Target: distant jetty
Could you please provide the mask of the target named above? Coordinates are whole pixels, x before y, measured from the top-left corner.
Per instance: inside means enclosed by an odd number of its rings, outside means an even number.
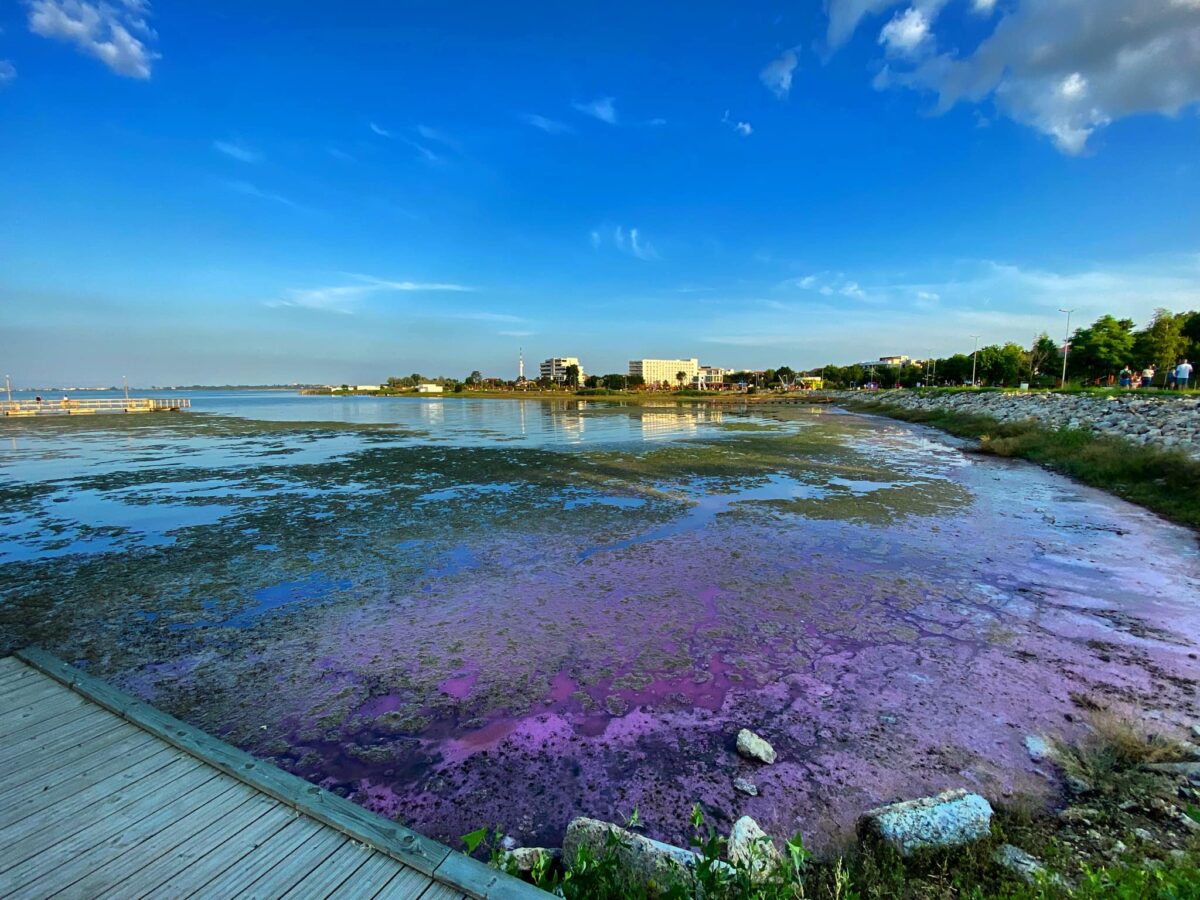
[[[65,397],[59,400],[43,399],[0,400],[0,414],[21,417],[56,415],[84,415],[122,413],[175,412],[190,408],[190,398],[132,398],[122,397],[77,399]]]

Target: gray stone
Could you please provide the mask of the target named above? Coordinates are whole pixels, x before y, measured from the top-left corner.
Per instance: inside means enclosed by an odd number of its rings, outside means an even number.
[[[605,853],[610,834],[619,841],[616,852],[624,873],[632,882],[650,889],[660,888],[680,879],[686,884],[695,885],[695,869],[700,860],[699,856],[690,850],[659,842],[634,833],[613,824],[585,817],[578,817],[569,823],[563,843],[562,854],[568,865],[576,858],[579,848],[586,845],[597,858]]]
[[[1032,760],[1036,762],[1040,762],[1049,760],[1053,761],[1055,758],[1054,748],[1047,739],[1039,735],[1035,735],[1031,734],[1026,736],[1024,740],[1024,744]]]
[[[501,864],[505,871],[515,871],[520,874],[529,874],[542,858],[557,860],[561,858],[562,851],[557,848],[518,847],[501,853]]]
[[[767,764],[775,763],[777,756],[776,752],[767,741],[748,729],[744,728],[739,731],[736,741],[736,751],[744,757],[757,760]]]
[[[771,873],[782,861],[782,856],[769,837],[761,828],[754,819],[748,816],[743,816],[736,821],[730,833],[727,852],[729,860],[736,865],[743,865],[749,868],[752,881],[760,881],[768,877]]]
[[[1190,729],[1193,736],[1196,740],[1200,740],[1200,724],[1193,724]]]
[[[986,799],[979,795],[961,790],[951,790],[929,797],[889,805],[869,811],[859,821],[859,832],[875,835],[895,847],[903,856],[923,848],[939,848],[963,845],[989,837],[991,829],[992,808]]]
[[[1062,879],[1057,876],[1047,875],[1046,869],[1038,859],[1025,851],[1011,844],[1005,843],[995,849],[992,858],[995,863],[1029,884],[1036,885],[1039,881],[1048,879],[1057,884],[1062,884]]]
[[[1146,829],[1142,828],[1133,828],[1133,834],[1140,840],[1144,842],[1154,842],[1154,835]]]
[[[757,785],[743,777],[740,776],[734,779],[733,784],[734,789],[749,796],[758,796],[759,792]]]
[[[1200,781],[1200,762],[1173,762],[1169,763],[1151,763],[1144,766],[1147,770],[1165,774],[1171,774],[1184,777],[1191,781]]]

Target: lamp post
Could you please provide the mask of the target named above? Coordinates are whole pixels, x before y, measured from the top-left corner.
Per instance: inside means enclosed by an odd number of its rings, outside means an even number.
[[[974,340],[974,347],[972,357],[972,377],[971,381],[972,387],[976,387],[976,366],[979,335],[970,335]]]
[[[1062,375],[1060,387],[1065,389],[1066,384],[1067,366],[1067,362],[1069,350],[1070,332],[1070,318],[1075,309],[1069,309],[1059,308],[1059,312],[1067,314],[1066,327],[1063,348],[1063,358]]]
[[[129,398],[128,381],[127,376],[123,376],[124,397],[127,402]]]
[[[7,398],[10,403],[12,400],[12,396],[10,376],[6,374],[5,378],[6,386]]]

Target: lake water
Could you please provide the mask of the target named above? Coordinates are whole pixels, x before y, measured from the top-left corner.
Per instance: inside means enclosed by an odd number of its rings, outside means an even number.
[[[277,392],[193,393],[193,413],[0,421],[0,650],[35,642],[231,742],[442,839],[497,822],[524,843],[557,840],[573,814],[620,819],[637,807],[652,836],[679,840],[695,800],[719,826],[748,813],[776,835],[801,830],[817,847],[836,840],[868,806],[960,785],[997,797],[1052,792],[1054,783],[1024,749],[1029,734],[1077,735],[1081,705],[1093,700],[1171,724],[1197,720],[1200,560],[1194,535],[1127,504],[1022,463],[978,456],[930,430],[819,407],[775,411],[504,400],[301,397]],[[743,725],[758,731],[780,751],[774,767],[754,767],[734,754],[734,735]],[[756,799],[732,790],[739,774],[759,784]]]

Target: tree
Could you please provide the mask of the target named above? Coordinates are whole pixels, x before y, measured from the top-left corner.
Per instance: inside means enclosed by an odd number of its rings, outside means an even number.
[[[580,371],[578,365],[572,364],[566,367],[564,371],[564,383],[569,387],[578,388]]]
[[[1131,361],[1134,341],[1132,320],[1126,319],[1119,320],[1110,315],[1104,315],[1088,327],[1078,329],[1072,339],[1068,364],[1071,370],[1088,377],[1102,377],[1116,372]]]
[[[640,375],[630,375],[626,377],[628,387],[633,388],[639,388],[644,387],[646,383],[644,377]]]
[[[687,373],[682,370],[676,372],[676,380],[678,383],[681,390],[687,377]]]
[[[1060,365],[1061,355],[1059,347],[1049,336],[1045,331],[1035,338],[1029,354],[1029,359],[1032,383],[1043,373],[1052,376],[1057,376],[1056,368]]]
[[[1190,314],[1175,314],[1164,308],[1157,308],[1151,323],[1134,337],[1134,356],[1139,367],[1152,364],[1162,371],[1175,365],[1179,359],[1188,354],[1190,341],[1184,330],[1187,325]]]
[[[586,388],[593,389],[601,387],[602,383],[602,379],[601,376],[595,375],[585,377],[584,381],[584,385]]]
[[[474,370],[465,378],[465,383],[466,383],[477,388],[480,384],[482,380],[482,376],[480,370]]]

